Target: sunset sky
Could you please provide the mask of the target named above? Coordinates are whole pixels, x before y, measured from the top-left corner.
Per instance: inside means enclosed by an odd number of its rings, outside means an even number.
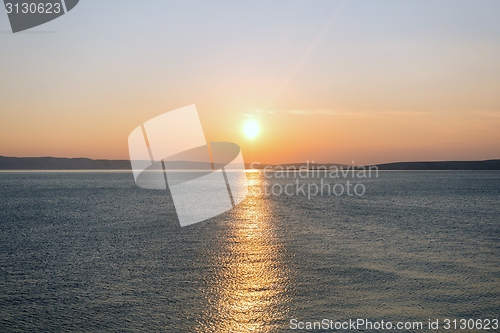
[[[22,33],[12,34],[5,11],[0,13],[0,156],[42,156],[128,159],[127,138],[131,131],[142,123],[162,113],[196,103],[207,141],[228,141],[240,144],[246,162],[281,163],[310,161],[367,164],[398,161],[447,160],[475,160],[500,158],[500,1],[248,1],[82,0],[71,12],[53,21]],[[251,120],[258,124],[258,134],[251,138],[243,132],[244,124]]]

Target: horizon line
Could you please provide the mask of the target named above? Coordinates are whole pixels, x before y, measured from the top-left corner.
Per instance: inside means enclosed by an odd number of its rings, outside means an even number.
[[[287,165],[306,164],[311,165],[331,165],[352,166],[350,165],[359,166],[370,166],[400,163],[434,163],[457,162],[477,162],[500,161],[500,157],[496,158],[485,159],[475,160],[427,160],[405,161],[398,161],[386,162],[371,164],[365,164],[359,165],[333,162],[319,163],[312,160],[307,160],[304,162],[295,162],[273,163],[252,162],[250,163],[245,162],[245,164],[259,163],[261,165],[268,165],[272,166]],[[102,161],[117,162],[130,162],[130,159],[111,159],[101,158],[79,157],[67,157],[45,156],[10,156],[0,155],[0,158],[27,159],[39,159],[48,158],[55,159],[78,160]],[[170,161],[173,162],[180,162],[203,163],[210,163],[212,162],[200,161],[181,160],[179,161]]]

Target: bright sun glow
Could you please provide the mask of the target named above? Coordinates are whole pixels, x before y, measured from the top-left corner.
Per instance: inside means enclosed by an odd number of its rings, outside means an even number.
[[[253,120],[249,120],[244,124],[243,131],[246,137],[252,139],[254,138],[259,134],[260,130],[259,126],[257,122]]]

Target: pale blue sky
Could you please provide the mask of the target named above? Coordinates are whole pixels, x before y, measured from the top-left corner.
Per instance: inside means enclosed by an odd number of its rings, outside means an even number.
[[[222,129],[212,123],[213,115],[237,122],[239,116],[259,110],[277,110],[285,113],[291,110],[346,112],[384,111],[393,112],[432,112],[445,116],[476,117],[475,111],[492,115],[500,113],[500,1],[247,1],[81,0],[76,8],[61,18],[19,34],[10,34],[6,13],[0,15],[0,112],[1,118],[0,155],[31,155],[35,154],[66,155],[69,149],[57,148],[55,143],[69,133],[82,136],[89,130],[81,124],[95,123],[94,134],[115,148],[114,152],[85,149],[82,144],[76,155],[93,157],[126,158],[126,143],[120,144],[121,137],[138,124],[169,109],[197,103],[202,119],[208,124],[206,136],[215,138]],[[41,125],[58,135],[36,149],[29,148],[23,138]],[[114,123],[117,129],[113,137],[102,123]],[[5,143],[13,138],[20,146]],[[386,159],[396,159],[389,154]]]

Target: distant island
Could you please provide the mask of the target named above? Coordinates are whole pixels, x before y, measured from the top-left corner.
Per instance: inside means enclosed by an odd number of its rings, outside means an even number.
[[[0,170],[131,170],[131,164],[129,160],[113,160],[81,158],[30,157],[10,157],[0,156]],[[500,159],[492,159],[494,160],[472,161],[460,161],[398,162],[373,165],[380,170],[484,170],[500,170]],[[263,169],[267,167],[275,168],[280,167],[284,169],[295,167],[297,169],[301,168],[315,169],[321,167],[325,167],[328,169],[332,167],[342,168],[353,167],[340,164],[317,164],[295,163],[293,164],[282,164],[278,165],[266,164],[253,165],[258,169]],[[178,162],[180,166],[185,162]],[[250,168],[249,164],[245,167]]]
[[[0,170],[131,170],[131,165],[129,160],[97,160],[86,158],[66,158],[44,157],[8,157],[0,156]]]

